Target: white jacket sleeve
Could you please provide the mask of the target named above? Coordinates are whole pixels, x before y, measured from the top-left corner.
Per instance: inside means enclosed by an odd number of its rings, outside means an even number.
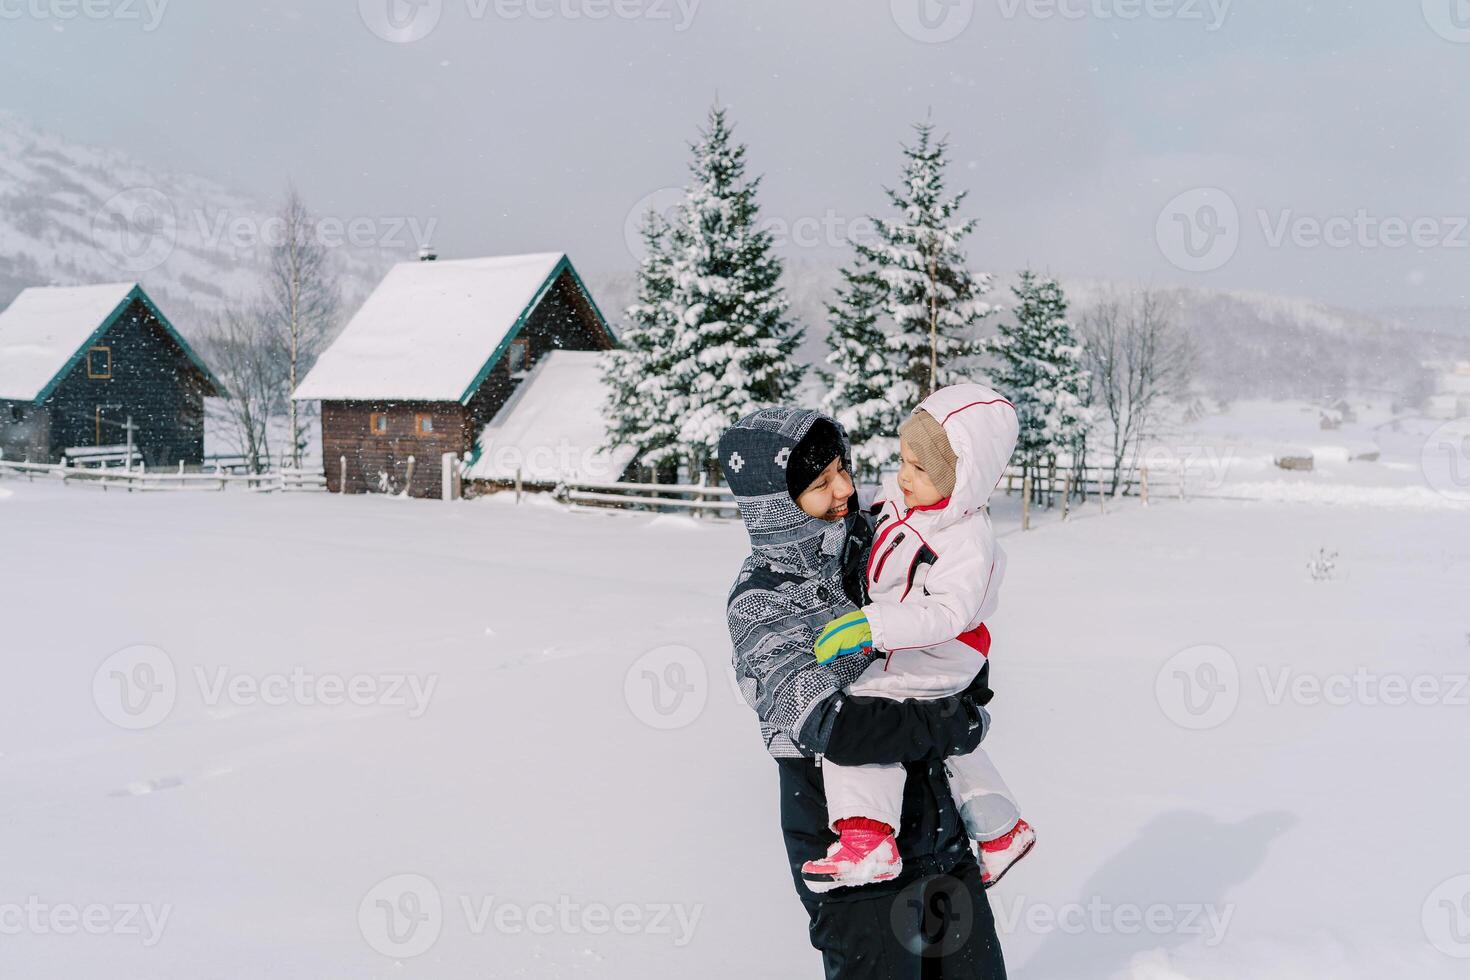
[[[987,523],[977,522],[977,533],[967,536],[968,540],[951,544],[929,571],[922,590],[915,590],[902,601],[873,602],[862,608],[872,629],[874,648],[891,651],[931,646],[954,638],[972,628],[995,608],[1004,561]]]

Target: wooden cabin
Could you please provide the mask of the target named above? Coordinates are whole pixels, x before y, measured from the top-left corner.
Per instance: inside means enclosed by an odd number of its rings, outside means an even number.
[[[463,459],[474,452],[477,437],[539,360],[554,350],[606,350],[615,345],[614,335],[567,257],[557,252],[446,261],[423,260],[395,265],[297,387],[295,399],[320,401],[323,460],[330,492],[389,492],[431,497],[441,494],[443,455],[451,452]]]
[[[70,287],[35,287],[24,290],[0,316],[0,449],[7,458],[50,463],[91,448],[132,446],[149,467],[202,462],[204,451],[204,397],[221,394],[219,383],[139,285],[134,282]]]

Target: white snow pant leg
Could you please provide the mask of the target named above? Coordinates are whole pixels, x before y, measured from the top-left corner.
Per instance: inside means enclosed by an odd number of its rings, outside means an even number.
[[[901,765],[880,765],[840,766],[823,759],[821,769],[827,803],[829,823],[833,830],[838,820],[854,817],[864,817],[885,823],[897,830],[900,824],[906,769]]]
[[[967,755],[949,757],[944,764],[949,783],[970,837],[982,842],[999,838],[1011,830],[1020,818],[1020,810],[1013,794],[984,749],[978,749]]]

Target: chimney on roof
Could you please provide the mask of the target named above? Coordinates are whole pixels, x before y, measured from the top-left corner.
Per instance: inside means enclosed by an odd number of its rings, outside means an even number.
[[[432,245],[426,243],[419,249],[419,260],[422,262],[432,262],[437,260],[438,256],[437,252]]]

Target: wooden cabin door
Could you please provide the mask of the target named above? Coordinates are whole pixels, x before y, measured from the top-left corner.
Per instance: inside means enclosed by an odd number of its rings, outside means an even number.
[[[122,445],[127,441],[127,418],[121,406],[116,404],[99,404],[95,406],[94,423],[94,446]]]

